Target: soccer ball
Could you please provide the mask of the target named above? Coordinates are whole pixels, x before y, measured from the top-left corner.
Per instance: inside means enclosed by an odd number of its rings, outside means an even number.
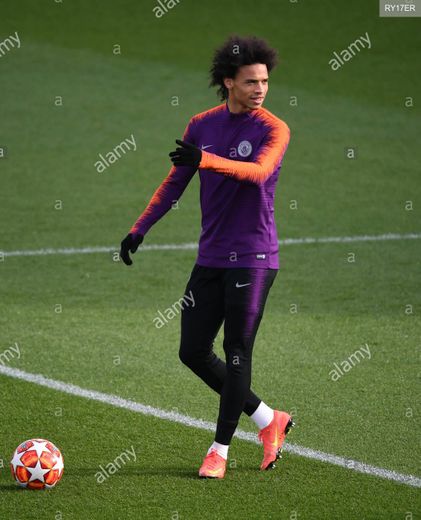
[[[42,439],[32,439],[26,441],[19,445],[15,451],[10,464],[12,475],[19,485],[31,489],[49,489],[54,487],[59,481],[63,474],[64,464],[62,455],[58,448],[48,440]]]

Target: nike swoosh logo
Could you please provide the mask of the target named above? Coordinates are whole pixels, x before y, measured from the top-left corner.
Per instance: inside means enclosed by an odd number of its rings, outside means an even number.
[[[276,447],[278,444],[278,430],[276,426],[275,433],[275,441],[271,443],[272,445]]]
[[[240,285],[237,281],[236,286],[236,288],[239,288],[244,287],[250,285],[251,285],[251,283],[241,284]]]
[[[214,146],[211,144],[209,145],[202,145],[201,149],[204,150],[208,148]]]
[[[215,475],[221,472],[221,470],[219,469],[217,470],[206,470],[206,473],[209,475]]]

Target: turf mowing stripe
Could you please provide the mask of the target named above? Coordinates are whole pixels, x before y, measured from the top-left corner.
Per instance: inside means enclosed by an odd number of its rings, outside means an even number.
[[[390,234],[335,237],[305,238],[292,238],[277,241],[281,245],[295,245],[325,243],[341,243],[358,242],[375,241],[398,240],[421,239],[421,233],[412,233],[404,234],[388,233]],[[21,256],[63,255],[99,253],[117,252],[120,247],[97,246],[99,247],[69,248],[49,248],[34,250],[21,250],[0,252],[4,257]],[[180,244],[154,244],[141,246],[140,251],[157,250],[194,250],[198,248],[198,243],[184,243]]]
[[[28,382],[76,396],[108,404],[120,408],[174,422],[187,426],[215,432],[216,424],[174,412],[170,412],[122,398],[117,396],[83,388],[60,381],[47,378],[39,374],[34,374],[0,364],[0,374]],[[421,478],[412,475],[408,475],[370,465],[351,459],[346,459],[342,457],[293,444],[285,443],[285,451],[307,458],[324,462],[362,473],[398,482],[413,487],[421,487]],[[255,434],[238,430],[233,434],[239,438],[246,441],[260,444]]]

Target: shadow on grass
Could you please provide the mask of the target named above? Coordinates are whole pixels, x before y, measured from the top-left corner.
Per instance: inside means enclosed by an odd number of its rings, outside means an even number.
[[[12,484],[0,484],[0,492],[20,492],[25,491],[25,488],[22,487],[16,484],[10,483]]]
[[[176,479],[188,481],[204,481],[209,480],[199,478],[198,474],[199,466],[195,467],[183,468],[171,466],[139,467],[134,466],[121,468],[113,474],[106,474],[98,467],[73,468],[65,471],[63,478],[89,477],[96,481],[97,477],[103,482],[111,481],[117,478],[143,477],[147,478],[154,477]],[[277,472],[273,470],[265,472],[260,471],[257,465],[250,464],[237,468],[233,468],[227,467],[227,478],[230,474],[233,477],[240,474],[242,479],[249,479],[252,481],[264,481],[272,478],[276,476]],[[278,476],[285,478],[285,475],[278,472]],[[208,479],[210,480],[219,480],[221,479]],[[103,477],[98,477],[100,473]]]
[[[169,478],[173,480],[177,479],[185,481],[205,482],[214,480],[219,481],[221,479],[201,479],[198,475],[198,468],[183,468],[171,466],[149,467],[124,467],[112,474],[106,474],[97,466],[95,467],[84,467],[78,468],[74,467],[64,471],[63,480],[58,484],[61,488],[65,483],[66,479],[73,480],[80,478],[85,478],[92,479],[92,483],[96,483],[97,477],[102,480],[97,484],[110,483],[116,479],[137,477],[142,478],[159,477],[159,479]],[[258,471],[256,467],[251,466],[244,468],[227,469],[227,478],[231,475],[235,477],[235,473],[241,473],[243,478],[249,478],[253,481],[267,480],[268,473]],[[0,483],[0,492],[14,492],[37,491],[39,490],[28,490],[13,483]],[[51,490],[40,490],[46,492]]]
[[[65,470],[63,478],[67,477],[83,477],[90,476],[96,480],[97,473],[100,473],[104,478],[108,476],[107,480],[110,478],[118,478],[134,476],[154,476],[187,479],[197,478],[197,471],[193,469],[181,469],[177,467],[156,467],[152,468],[126,467],[120,469],[112,474],[104,473],[104,465],[102,472],[99,466],[92,468],[76,468]]]

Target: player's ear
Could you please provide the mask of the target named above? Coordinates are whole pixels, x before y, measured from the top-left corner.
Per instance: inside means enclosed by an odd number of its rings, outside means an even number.
[[[224,78],[223,81],[225,86],[228,90],[233,87],[233,82],[234,82],[232,78]]]

